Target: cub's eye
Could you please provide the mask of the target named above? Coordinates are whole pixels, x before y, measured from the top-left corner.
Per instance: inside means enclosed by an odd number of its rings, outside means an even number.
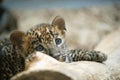
[[[41,51],[44,50],[44,47],[41,45],[37,46],[36,49],[37,51]]]
[[[60,38],[56,38],[55,41],[56,44],[58,45],[63,42],[62,41]]]

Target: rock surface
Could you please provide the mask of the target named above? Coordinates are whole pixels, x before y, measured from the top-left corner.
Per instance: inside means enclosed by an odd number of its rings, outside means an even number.
[[[115,31],[107,36],[96,46],[95,50],[98,50],[103,52],[107,54],[108,55],[108,59],[105,63],[105,64],[110,65],[116,67],[120,68],[118,67],[120,67],[119,61],[120,63],[120,28],[116,31]]]

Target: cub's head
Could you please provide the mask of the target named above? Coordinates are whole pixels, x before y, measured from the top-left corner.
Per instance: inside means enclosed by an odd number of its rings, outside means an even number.
[[[35,50],[38,51],[45,53],[54,57],[55,56],[62,50],[64,50],[66,48],[65,39],[65,32],[66,30],[65,23],[64,19],[58,16],[56,17],[55,17],[51,24],[47,24],[47,23],[40,24],[33,28],[27,32],[27,37],[28,35],[29,39],[32,43]]]
[[[65,23],[64,19],[58,16],[52,21],[52,23],[51,24],[47,24],[45,23],[38,25],[34,28],[33,28],[27,32],[27,34],[23,32],[19,31],[15,31],[11,34],[10,39],[15,48],[17,52],[18,54],[19,52],[22,56],[26,57],[30,55],[28,54],[32,54],[36,51],[39,51],[46,54],[50,55],[54,57],[56,57],[56,55],[62,51],[64,52],[65,48],[66,50],[65,35],[66,28],[65,27]]]

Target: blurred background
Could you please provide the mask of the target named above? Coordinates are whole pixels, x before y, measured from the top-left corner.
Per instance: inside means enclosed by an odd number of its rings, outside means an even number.
[[[0,38],[8,37],[10,33],[14,30],[20,30],[25,32],[32,27],[38,24],[43,23],[51,23],[55,16],[60,16],[64,18],[66,23],[67,32],[66,35],[67,45],[68,43],[69,48],[81,48],[94,49],[96,45],[98,45],[100,41],[112,32],[113,32],[119,28],[120,28],[120,0],[0,0]]]

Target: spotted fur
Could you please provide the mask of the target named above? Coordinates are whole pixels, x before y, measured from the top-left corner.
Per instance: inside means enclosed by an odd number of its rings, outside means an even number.
[[[8,79],[17,73],[23,71],[25,67],[24,65],[25,63],[24,58],[20,55],[16,54],[18,53],[16,52],[14,47],[9,40],[2,40],[4,41],[0,41],[0,80],[10,80]]]
[[[60,54],[56,55],[56,58],[60,61],[64,61],[70,63],[70,62],[83,61],[91,61],[102,62],[106,60],[107,60],[107,56],[103,53],[99,51],[90,50],[92,51],[84,49],[72,49],[74,50],[69,50],[64,53],[58,53]]]

